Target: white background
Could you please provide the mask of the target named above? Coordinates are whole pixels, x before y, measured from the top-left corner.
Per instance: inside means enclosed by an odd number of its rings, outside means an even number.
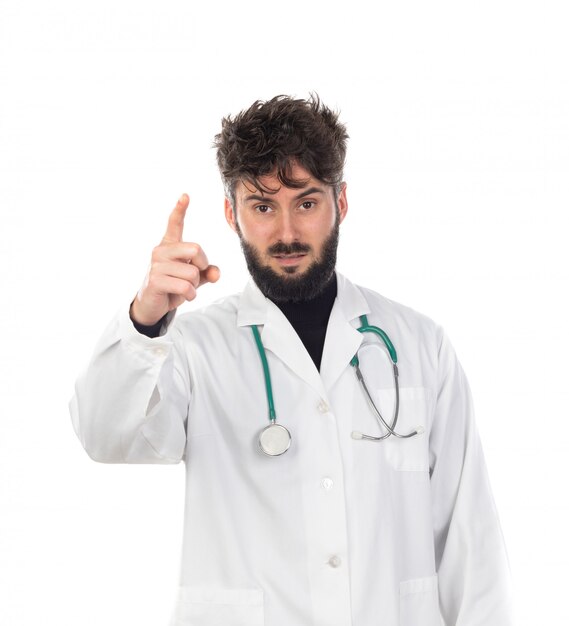
[[[130,301],[144,275],[151,250],[162,235],[170,210],[183,190],[192,196],[185,238],[199,241],[222,271],[220,283],[200,289],[199,305],[241,288],[247,278],[237,241],[222,217],[223,195],[211,143],[223,116],[280,93],[306,97],[312,89],[340,113],[351,135],[346,172],[350,210],[342,229],[338,268],[352,279],[427,314],[445,327],[469,377],[475,400],[478,423],[511,562],[520,626],[568,624],[567,589],[569,508],[567,483],[569,385],[567,381],[569,104],[567,17],[562,2],[492,1],[466,2],[259,2],[35,1],[1,0],[0,5],[0,277],[1,292],[0,547],[0,625],[5,626],[156,626],[168,622],[177,583],[182,525],[183,467],[109,466],[94,463],[85,455],[72,429],[67,407],[75,378],[86,363],[96,339],[116,310]]]

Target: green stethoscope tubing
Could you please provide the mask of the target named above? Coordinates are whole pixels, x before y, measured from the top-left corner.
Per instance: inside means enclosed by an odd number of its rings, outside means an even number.
[[[370,332],[374,333],[380,337],[388,350],[392,363],[396,364],[398,359],[397,357],[397,353],[393,344],[385,331],[378,327],[369,325],[367,315],[361,315],[360,320],[362,325],[357,329],[361,333]],[[359,366],[359,360],[356,352],[350,363],[353,366]]]
[[[264,347],[262,343],[259,331],[257,326],[253,324],[252,330],[259,353],[261,359],[264,375],[269,415],[269,420],[274,423],[276,420],[276,414],[274,406],[274,402],[270,372]]]
[[[379,424],[383,425],[388,431],[385,435],[378,437],[363,434],[357,431],[352,432],[352,438],[380,441],[392,435],[398,438],[409,438],[421,433],[422,429],[418,428],[410,433],[404,435],[394,432],[399,414],[399,386],[398,382],[397,353],[393,344],[385,331],[376,326],[370,325],[366,315],[361,315],[360,319],[361,325],[357,330],[361,333],[371,332],[380,337],[388,352],[392,363],[395,388],[395,404],[394,413],[391,425],[386,422],[376,406],[369,392],[359,366],[359,359],[356,352],[350,363],[354,368],[359,381]],[[276,417],[270,372],[265,350],[261,340],[260,334],[257,325],[252,325],[251,327],[262,364],[268,405],[268,412],[270,424],[276,424]]]

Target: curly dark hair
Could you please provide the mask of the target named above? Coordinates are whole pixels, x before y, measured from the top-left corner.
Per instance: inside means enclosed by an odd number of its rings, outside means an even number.
[[[338,121],[338,114],[322,104],[317,94],[310,94],[309,99],[296,99],[282,94],[267,101],[256,101],[247,109],[239,113],[233,119],[230,115],[222,119],[222,132],[217,134],[213,145],[217,150],[217,161],[227,196],[235,208],[235,186],[238,181],[248,182],[264,193],[275,193],[276,189],[268,189],[259,183],[259,177],[274,173],[282,185],[293,188],[301,188],[305,182],[291,177],[292,166],[296,163],[302,166],[316,179],[333,186],[336,196],[340,193],[348,136],[345,126]]]

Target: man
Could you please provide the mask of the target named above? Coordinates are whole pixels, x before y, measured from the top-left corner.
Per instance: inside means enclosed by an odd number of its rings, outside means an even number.
[[[90,457],[101,462],[176,463],[184,459],[187,472],[186,514],[180,591],[173,622],[177,626],[349,626],[464,626],[505,626],[510,625],[507,560],[475,426],[467,382],[447,338],[433,321],[372,291],[356,286],[335,271],[339,227],[349,209],[342,174],[347,133],[337,116],[315,98],[300,100],[279,96],[226,119],[216,141],[218,161],[226,191],[225,214],[230,227],[238,234],[252,279],[242,293],[174,319],[177,306],[195,298],[199,285],[219,279],[219,268],[210,264],[201,246],[182,240],[184,216],[190,199],[184,194],[171,214],[163,240],[154,251],[146,280],[128,310],[124,308],[106,331],[85,374],[79,380],[71,407],[75,428]]]

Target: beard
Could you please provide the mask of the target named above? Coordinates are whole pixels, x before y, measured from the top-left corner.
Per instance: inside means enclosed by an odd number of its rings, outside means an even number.
[[[334,274],[336,263],[337,250],[339,239],[339,220],[337,215],[336,222],[329,235],[323,243],[320,255],[304,272],[296,274],[296,267],[283,267],[285,275],[280,275],[269,266],[262,263],[258,250],[244,239],[238,226],[237,231],[248,269],[255,283],[266,297],[275,302],[299,302],[313,299],[322,293]],[[312,246],[298,242],[294,242],[290,244],[279,242],[267,248],[268,255],[307,253],[312,252]]]

